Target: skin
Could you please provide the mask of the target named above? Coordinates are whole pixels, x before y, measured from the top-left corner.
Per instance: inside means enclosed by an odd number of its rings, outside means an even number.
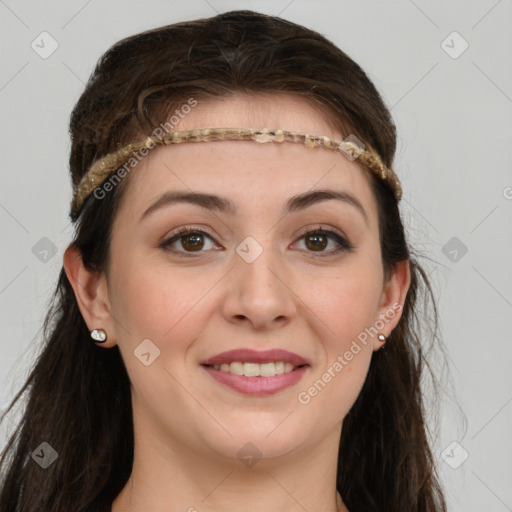
[[[365,170],[336,151],[293,144],[223,141],[157,147],[128,176],[127,190],[114,223],[110,252],[112,264],[105,273],[92,273],[83,266],[79,253],[70,245],[64,254],[64,265],[88,329],[104,328],[109,336],[104,348],[118,344],[131,381],[135,440],[134,467],[129,481],[113,504],[113,512],[159,511],[324,511],[348,510],[336,494],[337,451],[343,419],[359,394],[373,356],[383,343],[371,336],[356,355],[306,404],[299,403],[298,394],[309,389],[353,344],[359,334],[392,309],[395,313],[380,331],[387,336],[397,324],[410,282],[409,262],[400,263],[388,281],[384,283],[379,241],[377,207]],[[241,94],[223,101],[201,102],[181,121],[177,130],[212,126],[273,127],[343,138],[311,105],[291,96],[250,96]],[[312,363],[299,383],[271,396],[247,396],[218,383],[198,364],[204,359],[234,348],[270,349],[280,348],[295,352]],[[166,190],[205,192],[227,197],[236,204],[236,216],[183,203],[167,206],[138,221],[145,210]],[[283,215],[281,210],[290,196],[323,188],[346,191],[356,197],[366,211],[366,220],[355,206],[336,200],[321,201],[303,210]],[[186,226],[207,231],[200,253],[177,240],[168,248],[159,247],[174,229]],[[319,250],[303,234],[320,226],[341,233],[356,248],[333,254],[338,245],[334,238],[325,237]],[[250,264],[236,253],[237,246],[250,235],[264,251]],[[147,367],[133,353],[146,338],[159,348],[161,354]],[[243,464],[237,454],[250,441],[263,456],[251,467]]]

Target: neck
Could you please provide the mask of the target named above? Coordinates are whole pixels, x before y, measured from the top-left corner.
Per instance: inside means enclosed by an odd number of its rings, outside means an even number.
[[[212,512],[216,511],[231,512],[242,510],[253,512],[276,512],[284,510],[288,512],[348,512],[336,490],[338,442],[341,428],[325,438],[320,446],[316,446],[272,459],[263,457],[250,467],[243,464],[238,460],[223,458],[217,454],[208,454],[206,450],[183,446],[158,434],[156,429],[149,434],[147,427],[141,430],[134,425],[135,442],[134,459],[132,473],[126,485],[113,503],[112,512],[133,512],[144,510],[155,512]]]

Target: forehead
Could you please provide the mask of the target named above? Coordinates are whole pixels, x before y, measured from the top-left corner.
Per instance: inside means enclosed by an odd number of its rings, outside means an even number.
[[[137,166],[129,177],[129,183],[122,204],[130,203],[130,215],[138,216],[163,192],[173,190],[214,193],[230,197],[248,207],[252,202],[261,207],[264,201],[274,204],[278,202],[282,205],[288,197],[318,188],[328,188],[349,193],[357,197],[361,203],[366,203],[366,211],[375,210],[367,174],[357,162],[349,160],[339,152],[323,148],[307,148],[302,144],[287,142],[280,144],[273,142],[264,144],[251,141],[218,141],[177,144],[156,147]],[[259,95],[239,94],[225,99],[205,101],[197,101],[197,105],[181,116],[177,125],[173,126],[173,130],[184,130],[212,127],[276,128],[318,135],[323,135],[340,140],[348,134],[341,134],[325,117],[321,111],[300,98],[287,95]]]
[[[341,135],[318,107],[314,107],[311,102],[298,96],[284,93],[274,94],[237,93],[227,97],[208,100],[198,100],[196,105],[185,115],[180,116],[179,125],[173,129],[180,130],[193,129],[200,125],[209,126],[240,126],[238,125],[256,128],[279,128],[308,133],[319,133],[338,139]],[[212,123],[222,123],[216,125]]]

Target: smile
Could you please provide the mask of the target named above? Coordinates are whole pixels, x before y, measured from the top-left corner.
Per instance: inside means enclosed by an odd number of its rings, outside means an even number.
[[[237,375],[243,375],[247,377],[272,377],[293,371],[296,367],[290,363],[281,361],[271,362],[261,364],[248,362],[238,362],[224,363],[220,365],[213,365],[213,369],[227,372]]]
[[[228,387],[240,393],[255,396],[261,396],[274,394],[284,390],[298,383],[302,378],[310,366],[306,365],[295,367],[289,363],[277,362],[267,363],[263,364],[234,362],[229,364],[225,363],[221,365],[201,365],[213,379],[224,387]],[[283,373],[278,373],[281,369]]]

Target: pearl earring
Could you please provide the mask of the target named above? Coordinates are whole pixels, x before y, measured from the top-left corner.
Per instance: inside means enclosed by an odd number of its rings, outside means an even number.
[[[90,332],[90,335],[93,340],[97,343],[104,343],[107,339],[107,335],[105,330],[101,329],[94,329],[94,330]]]

